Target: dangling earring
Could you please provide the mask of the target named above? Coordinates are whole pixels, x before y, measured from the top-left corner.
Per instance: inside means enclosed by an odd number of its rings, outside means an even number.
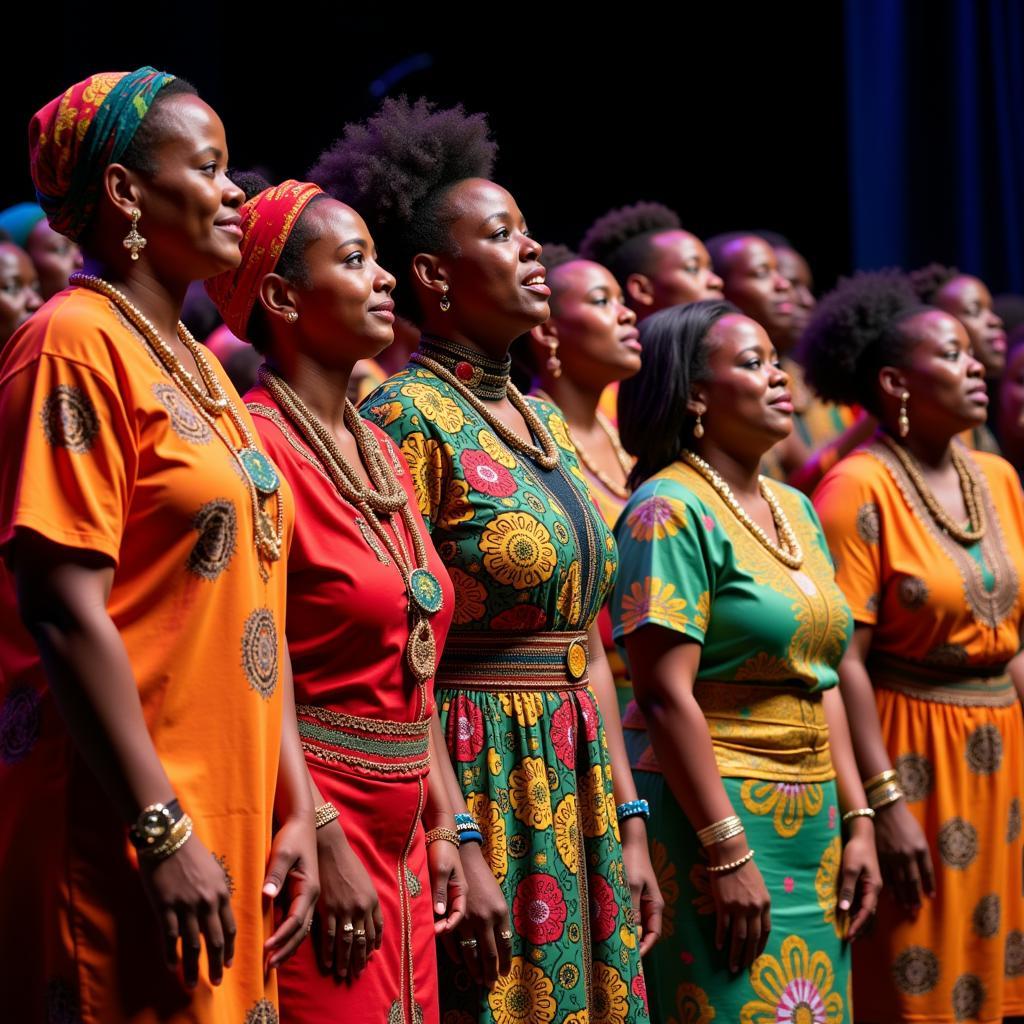
[[[439,307],[442,312],[448,312],[451,306],[451,301],[448,295],[449,290],[449,286],[447,282],[442,282],[442,296],[439,302]]]
[[[704,435],[704,428],[702,422],[701,414],[697,412],[696,421],[693,430],[693,434],[696,439],[701,439]]]
[[[562,370],[562,364],[557,354],[558,348],[558,343],[557,338],[552,338],[548,343],[550,354],[546,364],[547,371],[551,374],[552,378],[557,379],[561,376]]]
[[[909,392],[905,391],[901,394],[900,401],[900,407],[898,421],[898,429],[900,437],[904,438],[907,437],[910,431],[910,423],[907,408],[907,404],[910,396]]]
[[[294,323],[298,320],[299,316],[298,311],[291,310],[286,313],[286,320],[290,323]]]
[[[127,236],[123,240],[123,244],[126,249],[130,250],[132,260],[137,261],[139,257],[139,253],[147,244],[147,239],[138,232],[137,227],[141,212],[139,209],[135,208],[131,211],[132,222],[131,229]]]

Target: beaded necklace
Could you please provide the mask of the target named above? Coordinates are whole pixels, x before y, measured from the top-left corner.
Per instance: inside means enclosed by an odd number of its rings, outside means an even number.
[[[505,398],[507,385],[510,380],[512,360],[510,355],[499,361],[486,356],[481,352],[455,342],[432,335],[422,335],[419,351],[438,362],[457,377],[464,386],[482,399],[493,401]]]
[[[715,490],[740,522],[761,544],[767,551],[792,570],[800,569],[803,562],[803,551],[781,506],[769,487],[765,478],[759,475],[758,480],[760,492],[769,506],[782,546],[773,542],[766,533],[750,516],[739,502],[724,479],[703,459],[685,448],[681,453],[681,458],[704,478]]]
[[[427,568],[428,552],[404,491],[380,449],[375,437],[349,400],[345,399],[344,422],[353,435],[360,457],[372,484],[368,488],[340,450],[334,437],[279,374],[264,365],[259,368],[259,380],[306,440],[343,499],[363,514],[370,528],[388,550],[403,579],[413,620],[406,648],[407,663],[418,682],[424,683],[434,675],[436,662],[436,641],[428,618],[443,608],[443,593],[437,577]],[[394,530],[394,540],[378,518],[398,512],[413,541],[415,558],[411,558],[399,530]]]
[[[580,460],[586,470],[594,477],[611,493],[621,499],[629,499],[630,493],[627,487],[614,481],[595,464],[589,454],[572,432],[566,421],[566,432],[575,449]],[[622,446],[617,430],[598,409],[595,413],[596,422],[607,436],[624,475],[628,479],[634,462]],[[545,391],[538,389],[535,396],[555,405],[554,400]]]
[[[951,458],[958,477],[970,526],[965,528],[956,523],[941,506],[928,486],[913,455],[883,432],[880,439],[897,458],[933,518],[940,528],[960,544],[969,545],[981,540],[986,534],[986,521],[980,484],[967,460],[954,443],[951,448]]]
[[[209,364],[202,349],[184,324],[179,321],[177,327],[178,338],[194,357],[203,385],[186,369],[170,346],[163,340],[155,326],[118,288],[101,278],[83,273],[74,273],[68,283],[92,290],[103,295],[121,312],[152,354],[226,446],[239,466],[250,497],[260,574],[265,583],[269,578],[269,571],[264,564],[280,560],[284,520],[284,506],[280,491],[280,480],[273,465],[258,448],[245,420],[231,401]],[[243,439],[244,447],[238,449],[221,429],[217,419],[223,412],[227,414]],[[272,525],[262,505],[273,496],[277,505],[276,525]]]
[[[470,352],[463,347],[435,338],[422,338],[419,349],[411,355],[410,360],[428,369],[459,393],[509,447],[534,460],[541,469],[553,470],[559,464],[559,452],[553,437],[509,378],[505,378],[505,389],[499,397],[507,397],[512,406],[520,413],[532,434],[540,440],[541,448],[535,446],[497,419],[467,383],[435,357],[444,351],[442,346],[452,345],[457,351]]]

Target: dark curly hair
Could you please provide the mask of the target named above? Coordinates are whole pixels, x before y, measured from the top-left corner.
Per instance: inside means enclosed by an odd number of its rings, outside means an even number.
[[[618,427],[622,444],[637,460],[628,480],[632,490],[677,459],[692,437],[694,418],[687,408],[693,383],[708,379],[706,336],[716,322],[726,315],[740,313],[735,306],[723,300],[711,299],[666,308],[643,320],[639,327],[644,359],[640,372],[621,383],[618,396]]]
[[[550,272],[567,263],[580,259],[580,255],[569,246],[559,243],[543,243],[540,261],[545,268]]]
[[[309,271],[305,256],[307,248],[318,239],[306,214],[313,205],[325,197],[318,194],[308,203],[293,226],[273,271],[300,288],[310,287]],[[261,354],[267,354],[272,341],[266,311],[258,299],[253,305],[244,338]],[[246,202],[271,186],[260,174],[250,171],[233,171],[230,175],[231,179],[245,193]]]
[[[387,266],[394,268],[408,287],[398,290],[395,299],[399,312],[413,320],[418,312],[412,285],[412,259],[417,253],[454,254],[449,230],[453,215],[445,208],[445,197],[452,186],[468,178],[491,178],[497,151],[484,114],[467,114],[461,104],[444,110],[422,97],[413,103],[404,97],[385,99],[379,111],[362,124],[346,124],[342,136],[323,153],[308,173],[311,178],[335,198],[356,208],[370,224],[379,251]]]
[[[936,295],[941,288],[955,278],[961,276],[961,272],[955,267],[934,262],[909,273],[910,282],[921,302],[928,304],[934,304]]]
[[[801,338],[799,360],[804,366],[807,380],[820,397],[827,401],[847,405],[859,404],[878,414],[877,379],[879,368],[888,365],[900,366],[905,361],[910,344],[900,326],[909,318],[931,308],[921,304],[907,276],[896,268],[872,272],[862,272],[841,280],[835,289],[822,298]]]
[[[681,230],[682,226],[678,215],[668,207],[656,202],[640,202],[611,210],[596,219],[584,235],[579,247],[581,257],[603,264],[612,272],[624,290],[630,273],[651,274],[654,269],[652,259],[654,250],[650,243],[656,235],[669,230]]]
[[[161,109],[165,102],[175,96],[190,95],[198,96],[197,88],[184,79],[176,77],[157,92],[122,156],[119,162],[126,167],[147,175],[154,175],[158,169],[155,157],[155,149],[160,143],[164,128]]]

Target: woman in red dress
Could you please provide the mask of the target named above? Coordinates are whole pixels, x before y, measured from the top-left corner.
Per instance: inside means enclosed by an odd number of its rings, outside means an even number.
[[[392,276],[376,263],[374,245],[361,216],[309,184],[290,181],[269,189],[255,179],[239,181],[251,197],[243,207],[242,267],[211,281],[208,287],[229,328],[267,356],[257,384],[245,397],[262,441],[292,487],[298,507],[294,543],[289,555],[287,639],[293,667],[298,720],[317,811],[319,861],[324,878],[315,934],[280,975],[281,1022],[344,1020],[348,1024],[429,1024],[438,1020],[434,933],[451,929],[461,916],[463,897],[454,817],[443,786],[427,787],[435,712],[432,695],[435,667],[453,614],[451,582],[426,533],[405,460],[384,433],[361,420],[345,397],[354,363],[377,355],[393,338]]]

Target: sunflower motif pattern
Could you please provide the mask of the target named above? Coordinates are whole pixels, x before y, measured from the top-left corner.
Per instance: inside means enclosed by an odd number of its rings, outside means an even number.
[[[444,686],[444,661],[435,696],[459,783],[484,836],[483,853],[508,902],[513,930],[513,967],[490,992],[479,989],[440,951],[442,1020],[513,1024],[642,1022],[648,1020],[636,930],[626,917],[631,903],[623,869],[603,727],[596,702],[588,690],[526,693],[459,690]],[[381,386],[363,403],[363,413],[397,443],[409,463],[418,501],[435,544],[453,580],[455,597],[453,640],[461,632],[583,631],[589,628],[608,595],[618,568],[612,534],[595,512],[559,414],[549,403],[527,399],[560,448],[560,466],[543,472],[531,458],[508,447],[458,391],[414,363]]]

